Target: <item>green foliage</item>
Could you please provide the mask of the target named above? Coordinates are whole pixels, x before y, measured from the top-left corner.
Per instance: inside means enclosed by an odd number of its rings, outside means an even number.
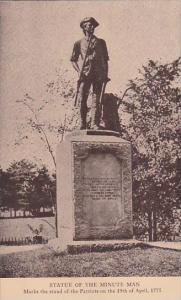
[[[40,168],[35,164],[27,160],[24,159],[20,161],[13,162],[7,170],[6,172],[1,170],[0,175],[3,180],[1,182],[1,205],[6,207],[16,209],[14,210],[20,209],[32,211],[33,213],[39,211],[41,207],[52,207],[55,203],[55,176],[51,177],[45,165]]]
[[[13,162],[7,170],[7,172],[9,176],[9,185],[8,189],[9,193],[9,203],[11,208],[18,209],[21,207],[28,208],[29,200],[29,196],[32,190],[32,183],[33,179],[36,175],[37,169],[36,170],[36,165],[24,159],[22,160],[17,162]]]
[[[9,206],[9,189],[8,191],[9,185],[9,174],[6,172],[2,170],[4,169],[0,168],[0,206],[4,207]]]
[[[173,216],[172,212],[174,208],[179,208],[179,192],[180,188],[179,177],[179,165],[181,160],[179,142],[179,115],[181,94],[179,86],[179,82],[181,69],[181,60],[180,58],[171,63],[163,65],[150,60],[147,66],[143,66],[142,70],[139,71],[139,77],[129,82],[129,92],[123,103],[126,111],[131,113],[130,122],[123,129],[123,135],[131,141],[133,145],[133,182],[134,210],[147,215],[150,239],[157,239],[157,227],[163,223],[168,223],[173,221]]]
[[[29,209],[35,212],[38,211],[40,207],[51,207],[55,205],[55,179],[52,179],[49,174],[48,169],[44,166],[40,169],[38,169],[38,173],[36,177],[35,176],[32,183],[33,187],[33,188],[31,192],[30,198]]]

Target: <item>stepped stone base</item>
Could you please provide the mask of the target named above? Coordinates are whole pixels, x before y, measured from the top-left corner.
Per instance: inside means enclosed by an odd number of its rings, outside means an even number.
[[[96,131],[90,130],[84,130],[80,131],[76,131],[66,136],[65,140],[58,146],[57,153],[57,202],[58,224],[58,237],[63,248],[75,241],[91,241],[131,239],[133,235],[132,216],[132,196],[131,151],[131,147],[130,143],[120,138],[117,132],[101,130]]]
[[[53,248],[57,253],[59,252],[66,251],[70,254],[77,254],[84,253],[89,252],[87,253],[100,252],[111,251],[126,250],[131,249],[137,247],[143,248],[147,248],[151,246],[143,242],[132,239],[124,240],[107,240],[87,241],[73,241],[63,246],[61,243],[61,239],[59,237],[58,239],[50,240],[49,242],[49,246]]]

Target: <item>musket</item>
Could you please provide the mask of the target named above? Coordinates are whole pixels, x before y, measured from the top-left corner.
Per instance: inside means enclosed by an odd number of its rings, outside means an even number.
[[[83,72],[84,67],[85,65],[88,52],[90,46],[91,38],[92,40],[92,35],[90,35],[90,36],[87,48],[84,59],[81,70],[79,78],[77,82],[77,89],[75,99],[74,106],[78,105],[77,104],[77,99],[79,91],[81,80]]]

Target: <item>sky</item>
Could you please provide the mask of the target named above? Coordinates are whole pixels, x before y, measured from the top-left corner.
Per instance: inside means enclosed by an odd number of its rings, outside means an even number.
[[[70,58],[74,42],[83,36],[79,24],[84,17],[93,16],[100,24],[95,31],[95,35],[105,39],[109,53],[109,76],[111,80],[107,87],[108,92],[118,93],[124,90],[129,79],[135,78],[140,67],[147,63],[148,59],[158,60],[164,63],[170,62],[179,57],[181,52],[180,46],[181,28],[180,24],[181,6],[180,0],[141,0],[107,1],[5,1],[0,2],[1,28],[0,39],[0,166],[6,168],[12,161],[24,158],[42,160],[51,168],[52,164],[50,156],[44,150],[38,136],[34,135],[33,140],[14,147],[14,145],[18,132],[18,128],[26,117],[26,112],[19,108],[16,100],[21,99],[26,92],[37,98],[44,93],[45,85],[55,73],[55,69],[62,63],[74,77],[75,75],[70,62]],[[50,109],[48,114],[54,113]]]

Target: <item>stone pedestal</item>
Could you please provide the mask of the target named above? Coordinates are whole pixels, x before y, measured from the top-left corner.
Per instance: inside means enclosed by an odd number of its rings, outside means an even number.
[[[81,131],[76,131],[66,136],[65,140],[58,146],[57,153],[57,201],[58,223],[58,235],[62,248],[75,241],[89,240],[113,240],[128,239],[132,238],[133,233],[132,216],[132,184],[131,161],[131,147],[130,143],[120,138],[116,132],[106,131],[101,131],[83,130]]]

